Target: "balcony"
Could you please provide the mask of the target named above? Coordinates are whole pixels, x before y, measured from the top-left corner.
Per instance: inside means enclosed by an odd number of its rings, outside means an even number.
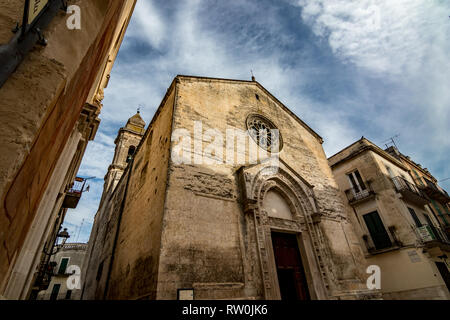
[[[85,179],[77,177],[74,182],[68,189],[66,192],[66,196],[65,196],[63,204],[63,208],[74,209],[76,208],[82,195],[83,191],[86,181]]]
[[[432,199],[435,199],[440,202],[444,204],[450,202],[450,197],[447,192],[431,181],[425,178],[424,177],[425,182],[424,184],[422,180],[416,179],[416,182],[420,190],[425,194]]]
[[[444,231],[437,227],[430,225],[425,225],[416,228],[416,232],[420,240],[424,243],[427,248],[439,247],[446,250],[450,250],[450,241],[448,237]]]
[[[369,200],[375,197],[375,195],[376,195],[371,186],[369,183],[365,182],[365,186],[367,186],[366,190],[362,190],[358,188],[352,188],[345,191],[348,200],[350,205],[355,205],[362,202]]]
[[[423,206],[429,203],[429,201],[425,194],[414,184],[408,181],[402,177],[396,177],[391,179],[397,192],[401,194],[404,200],[415,204],[419,206]]]

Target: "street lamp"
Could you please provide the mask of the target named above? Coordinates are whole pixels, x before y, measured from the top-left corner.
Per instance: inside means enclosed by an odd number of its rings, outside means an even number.
[[[58,253],[65,244],[68,238],[69,240],[70,236],[67,230],[69,229],[65,228],[64,229],[64,230],[58,233],[56,237],[56,241],[53,245],[50,251],[50,253],[46,252],[44,247],[44,254],[49,255],[47,256],[52,256]],[[62,238],[62,243],[60,244],[58,244],[59,240],[57,239]],[[55,252],[54,251],[55,243],[57,248]]]

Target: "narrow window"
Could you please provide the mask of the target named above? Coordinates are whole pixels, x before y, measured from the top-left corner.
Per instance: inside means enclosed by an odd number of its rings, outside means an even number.
[[[363,216],[364,219],[376,249],[379,250],[391,247],[392,245],[390,238],[377,211],[370,213]]]
[[[422,227],[422,224],[417,215],[415,211],[414,210],[414,209],[408,207],[408,209],[417,227]]]
[[[413,171],[416,177],[416,179],[422,187],[423,186],[424,186],[423,180],[422,180],[417,171],[413,168]]]
[[[355,193],[359,193],[367,189],[360,174],[358,170],[355,171],[347,175],[349,179],[351,185],[355,192]]]
[[[65,274],[68,264],[69,260],[69,258],[62,258],[60,264],[58,272],[58,274],[62,274],[61,275]]]
[[[130,146],[129,148],[126,162],[129,163],[132,159],[135,153],[136,149],[136,147],[134,146]]]
[[[68,290],[66,293],[66,297],[65,298],[66,300],[70,300],[71,299],[72,291],[73,290]]]
[[[424,216],[426,220],[428,225],[432,232],[434,237],[433,238],[437,240],[441,240],[440,233],[439,235],[438,231],[434,225],[430,218],[427,214],[424,214]]]
[[[54,284],[51,295],[50,300],[57,300],[59,293],[61,285],[59,284]]]

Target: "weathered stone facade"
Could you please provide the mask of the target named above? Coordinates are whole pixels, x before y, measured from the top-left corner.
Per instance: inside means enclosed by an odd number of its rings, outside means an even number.
[[[257,82],[178,76],[172,84],[130,163],[114,191],[104,197],[97,214],[89,245],[89,255],[83,299],[176,299],[178,289],[193,288],[195,299],[281,299],[281,294],[272,240],[272,232],[295,235],[304,269],[308,293],[312,299],[359,299],[376,297],[378,292],[369,292],[365,283],[366,276],[363,254],[348,218],[341,196],[322,147],[322,140],[319,136]],[[247,132],[246,119],[253,114],[263,116],[275,124],[279,130],[283,141],[278,170],[270,170],[273,166],[268,156],[255,164],[236,164],[232,161],[219,163],[217,153],[206,153],[204,148],[213,141],[207,134],[212,129],[224,133],[229,127]],[[200,129],[195,124],[201,121],[200,136],[194,134],[189,146],[193,147],[193,159],[202,152],[206,162],[178,163],[172,156],[180,141],[170,138],[178,129],[192,134]],[[249,150],[258,146],[249,138],[249,144],[242,155],[232,146],[238,157],[250,158]]]
[[[134,8],[135,0],[114,1],[106,0],[75,0],[67,3],[78,5],[81,10],[81,30],[70,30],[66,23],[68,16],[62,9],[42,32],[48,42],[46,46],[36,45],[24,58],[22,62],[0,89],[0,208],[0,295],[8,299],[27,299],[46,243],[53,239],[61,221],[61,204],[68,186],[73,183],[88,141],[94,138],[99,122],[98,116],[102,107],[101,102],[110,72]],[[22,18],[24,1],[2,1],[0,3],[0,51],[16,36],[11,31]]]
[[[429,208],[430,200],[415,183],[415,176],[411,170],[411,166],[402,161],[401,157],[381,149],[365,138],[363,138],[330,158],[329,162],[346,204],[348,215],[353,225],[364,253],[368,265],[378,265],[381,269],[381,289],[384,299],[450,299],[450,295],[444,279],[447,277],[439,271],[438,267],[448,269],[445,262],[441,257],[450,253],[450,241],[441,228],[441,222]],[[369,217],[374,215],[379,217],[379,223],[376,227]]]
[[[47,290],[39,292],[37,300],[80,300],[81,296],[81,282],[77,281],[77,276],[79,276],[85,257],[87,248],[87,244],[83,243],[71,243],[60,247],[58,252],[52,257],[50,262],[54,272],[54,276]]]

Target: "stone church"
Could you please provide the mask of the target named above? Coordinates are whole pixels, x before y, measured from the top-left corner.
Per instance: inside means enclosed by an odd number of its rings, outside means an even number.
[[[305,300],[348,299],[370,299],[379,297],[378,291],[369,291],[366,284],[367,277],[364,256],[346,213],[345,207],[322,146],[322,138],[255,80],[247,81],[185,76],[176,76],[148,128],[138,113],[118,133],[114,159],[105,178],[104,192],[95,220],[89,244],[84,275],[83,299],[301,299]],[[230,129],[245,133],[240,145],[230,133]],[[249,160],[255,150],[260,156],[256,161]]]

